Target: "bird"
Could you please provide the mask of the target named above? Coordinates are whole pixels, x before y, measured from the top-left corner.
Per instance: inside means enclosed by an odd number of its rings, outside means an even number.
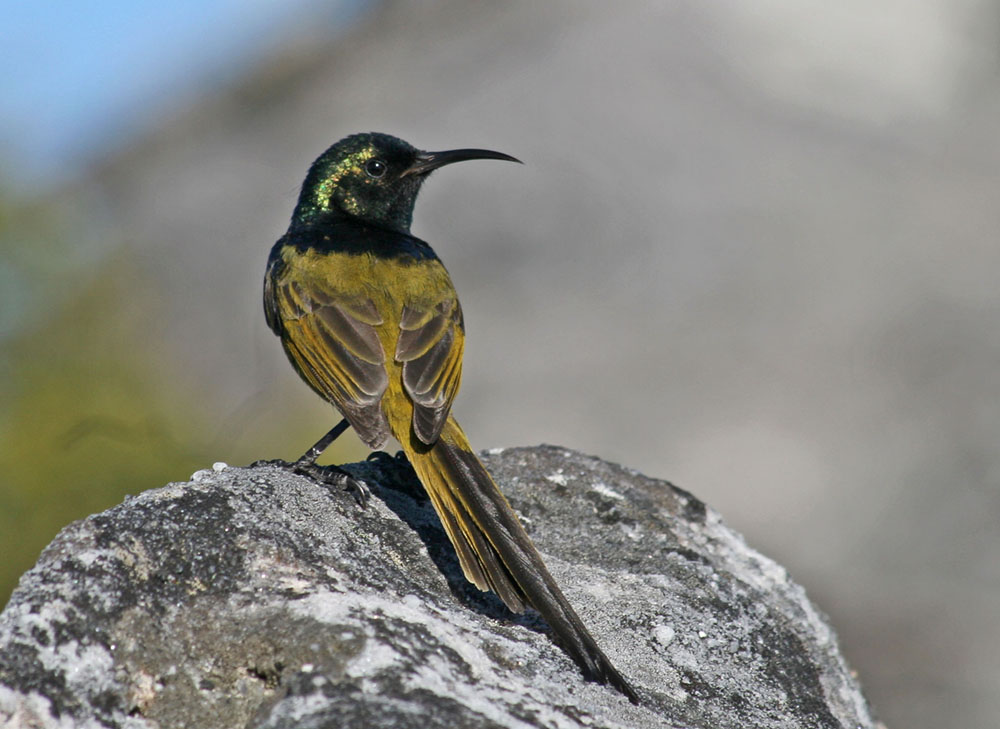
[[[468,148],[425,152],[394,136],[373,132],[349,135],[332,145],[310,166],[286,233],[275,243],[268,258],[263,295],[266,320],[301,378],[342,414],[342,419],[296,462],[280,462],[298,472],[347,486],[364,506],[368,488],[341,468],[315,465],[319,454],[350,426],[373,451],[379,451],[391,436],[400,443],[455,549],[464,577],[482,591],[492,590],[513,613],[521,613],[530,605],[546,620],[556,640],[580,668],[587,679],[612,686],[636,704],[638,694],[604,654],[555,581],[509,503],[476,454],[451,411],[461,380],[465,328],[458,296],[447,270],[429,244],[409,232],[418,191],[432,171],[460,161],[487,159],[521,162],[513,156],[489,150]]]

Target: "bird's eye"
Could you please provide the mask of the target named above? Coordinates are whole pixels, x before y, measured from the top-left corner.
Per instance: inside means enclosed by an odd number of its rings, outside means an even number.
[[[381,178],[385,173],[387,169],[386,163],[380,159],[370,159],[365,166],[365,170],[368,175],[373,178]]]

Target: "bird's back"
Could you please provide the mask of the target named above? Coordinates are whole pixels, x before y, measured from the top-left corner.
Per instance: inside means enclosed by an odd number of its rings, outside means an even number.
[[[390,433],[400,441],[409,435],[411,423],[424,423],[428,443],[436,437],[460,384],[464,334],[460,305],[450,276],[429,245],[412,236],[345,221],[288,232],[272,249],[264,288],[264,305],[270,327],[279,335],[296,370],[317,393],[338,405],[365,442],[379,448]]]

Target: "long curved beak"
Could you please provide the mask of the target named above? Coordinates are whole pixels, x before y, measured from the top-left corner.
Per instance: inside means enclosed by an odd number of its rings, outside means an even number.
[[[457,162],[478,159],[492,159],[509,161],[521,163],[517,158],[500,152],[482,149],[458,149],[453,150],[434,152],[419,152],[415,162],[402,173],[401,177],[412,175],[424,175],[440,167]]]

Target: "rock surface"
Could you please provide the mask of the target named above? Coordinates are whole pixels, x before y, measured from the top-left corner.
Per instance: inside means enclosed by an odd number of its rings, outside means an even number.
[[[218,465],[184,482],[145,492],[64,529],[25,576],[0,618],[0,727],[268,727],[625,727],[869,729],[877,726],[825,620],[781,566],[753,551],[702,502],[674,486],[579,453],[545,446],[489,453],[484,459],[523,519],[551,571],[611,659],[638,689],[643,702],[638,708],[608,687],[586,682],[534,613],[515,617],[497,599],[466,584],[439,522],[408,467],[387,459],[348,466],[372,485],[374,499],[361,510],[348,494],[268,466],[237,468]]]

